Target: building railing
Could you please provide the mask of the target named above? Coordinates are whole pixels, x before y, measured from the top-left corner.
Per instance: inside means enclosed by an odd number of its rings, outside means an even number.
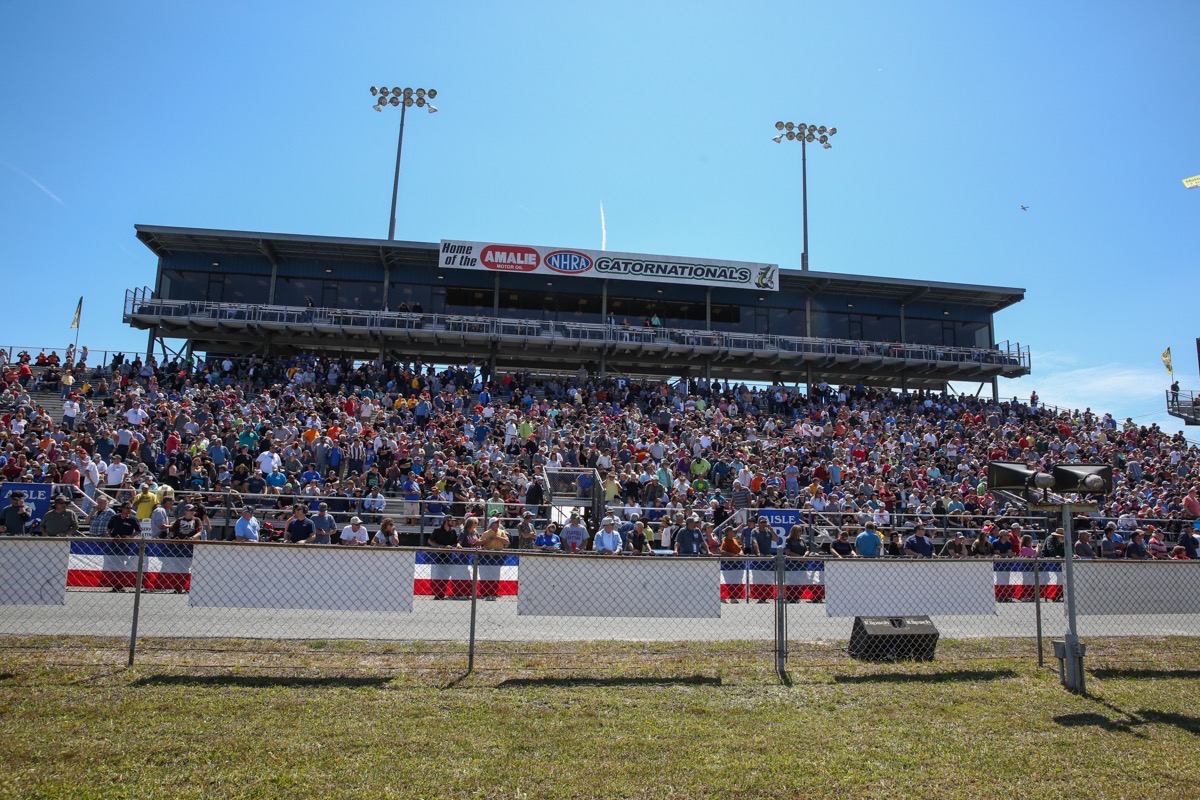
[[[1168,390],[1165,392],[1168,414],[1189,420],[1200,420],[1200,393],[1193,391],[1179,391]]]
[[[383,336],[390,332],[417,331],[431,335],[443,332],[469,337],[504,338],[535,338],[547,341],[589,342],[619,347],[626,345],[647,349],[657,346],[692,348],[693,352],[738,352],[821,357],[831,359],[842,357],[986,365],[1030,369],[1030,349],[1008,341],[991,348],[969,348],[934,345],[742,333],[688,328],[640,327],[559,321],[525,320],[466,315],[336,309],[155,299],[147,289],[127,290],[124,315],[128,322],[136,317],[168,317],[211,323],[214,327],[224,322],[276,326],[352,328]]]

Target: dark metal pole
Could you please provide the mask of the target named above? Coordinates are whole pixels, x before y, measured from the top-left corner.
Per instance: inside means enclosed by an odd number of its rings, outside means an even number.
[[[803,135],[800,138],[802,149],[802,214],[803,246],[801,266],[802,271],[808,271],[808,232],[807,209],[806,153],[806,140]]]
[[[401,117],[399,130],[392,199],[391,202],[391,213],[389,221],[389,227],[388,240],[395,240],[396,211],[398,191],[398,184],[400,168],[404,128],[406,106],[402,101],[400,105],[401,111]]]
[[[143,581],[146,546],[146,539],[137,539],[138,557],[135,584],[133,612],[127,666],[132,667],[134,663],[136,648],[142,586]]]

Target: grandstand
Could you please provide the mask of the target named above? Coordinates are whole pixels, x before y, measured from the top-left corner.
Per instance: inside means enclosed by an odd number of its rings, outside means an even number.
[[[688,263],[698,278],[649,280],[617,271],[598,275],[602,254],[559,249],[562,267],[520,271],[451,268],[447,251],[470,244],[409,242],[136,225],[137,237],[158,259],[153,287],[127,291],[124,320],[149,334],[149,340],[184,339],[189,352],[278,355],[317,352],[444,364],[479,363],[488,374],[536,365],[547,371],[713,379],[865,385],[910,390],[944,390],[950,381],[990,385],[995,400],[998,396],[997,378],[1030,374],[1029,348],[997,339],[993,314],[1024,299],[1023,289],[790,270],[740,262],[631,256],[626,263]],[[524,252],[544,254],[549,248],[505,246]]]

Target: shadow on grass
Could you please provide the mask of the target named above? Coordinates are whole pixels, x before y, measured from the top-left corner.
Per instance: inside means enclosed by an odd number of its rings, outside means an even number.
[[[1087,713],[1060,715],[1053,718],[1054,722],[1065,727],[1097,727],[1107,731],[1114,731],[1128,733],[1139,738],[1145,738],[1145,733],[1138,729],[1148,725],[1169,725],[1200,738],[1200,717],[1174,712],[1165,712],[1152,709],[1140,709],[1135,712],[1128,712],[1113,704],[1091,695],[1089,699],[1113,713],[1113,718],[1100,713]]]
[[[1100,680],[1109,679],[1194,679],[1200,678],[1200,670],[1196,669],[1132,669],[1102,668],[1088,671]]]
[[[393,678],[386,676],[356,677],[352,676],[309,677],[295,676],[183,675],[156,674],[135,681],[132,685],[153,687],[172,686],[259,688],[379,688],[389,683]]]
[[[610,687],[633,686],[722,686],[720,677],[714,677],[694,675],[675,677],[622,677],[606,678],[568,677],[513,679],[503,680],[495,688],[514,689],[533,687]]]
[[[952,671],[937,673],[885,673],[845,676],[833,676],[836,683],[858,684],[877,683],[943,683],[971,681],[999,680],[1017,677],[1015,670],[1005,669],[983,670]]]
[[[0,681],[9,680],[14,678],[16,676],[12,673],[0,673]]]

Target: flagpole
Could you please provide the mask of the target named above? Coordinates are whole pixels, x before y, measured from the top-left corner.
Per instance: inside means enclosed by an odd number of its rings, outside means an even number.
[[[78,342],[81,323],[83,296],[81,296],[78,303],[73,326],[76,332],[73,350],[76,359],[78,356]]]

